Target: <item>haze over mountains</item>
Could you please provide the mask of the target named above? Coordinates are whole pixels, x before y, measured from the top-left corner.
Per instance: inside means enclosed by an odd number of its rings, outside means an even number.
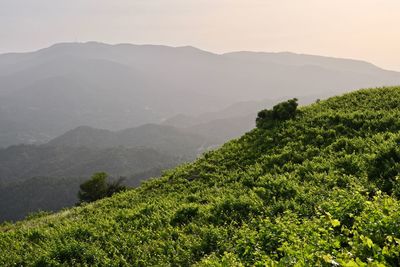
[[[284,53],[264,53],[242,52],[229,53],[221,55],[203,51],[193,47],[173,47],[149,45],[134,45],[128,44],[112,45],[90,42],[88,43],[63,43],[31,53],[13,53],[0,55],[0,146],[4,147],[15,144],[26,143],[44,143],[78,126],[85,125],[92,127],[111,130],[125,129],[149,123],[159,123],[180,114],[193,118],[205,113],[214,112],[237,102],[270,99],[280,99],[285,97],[324,96],[360,88],[395,84],[400,83],[400,73],[383,70],[371,64],[361,61]]]
[[[90,177],[94,172],[105,171],[115,176],[126,176],[162,167],[166,168],[184,160],[191,160],[195,158],[198,146],[202,145],[202,140],[188,137],[187,140],[180,140],[179,149],[172,149],[168,152],[162,148],[162,144],[153,148],[141,146],[136,147],[120,146],[114,146],[102,147],[96,143],[91,143],[92,146],[56,145],[23,145],[13,146],[0,150],[0,184],[7,184],[28,179],[32,177],[38,177],[42,176],[53,177]],[[95,138],[100,136],[92,133],[91,136]]]
[[[0,204],[0,221],[20,219],[30,212],[40,210],[56,210],[76,203],[79,184],[96,172],[105,171],[114,177],[126,176],[128,185],[137,186],[141,180],[160,175],[163,170],[194,159],[203,152],[215,148],[229,140],[240,136],[255,127],[254,119],[258,111],[272,106],[283,99],[298,97],[301,103],[311,103],[317,99],[358,88],[388,85],[400,83],[400,73],[385,70],[363,61],[284,53],[235,52],[219,55],[191,47],[176,47],[126,44],[114,45],[90,42],[86,43],[63,43],[30,53],[13,53],[0,55]]]
[[[197,117],[180,116],[164,121],[163,125],[147,124],[133,128],[115,131],[94,128],[87,126],[81,126],[71,130],[41,145],[16,145],[0,150],[0,221],[21,219],[30,213],[40,210],[51,211],[56,211],[62,208],[72,206],[78,201],[77,194],[80,184],[86,180],[95,172],[104,171],[111,175],[114,179],[120,176],[126,177],[124,184],[131,186],[138,186],[140,182],[149,178],[159,176],[164,170],[195,159],[200,153],[217,146],[248,131],[254,127],[254,117],[259,109],[269,105],[269,101],[239,103],[217,112],[208,113]],[[183,118],[185,118],[179,127],[171,126]],[[244,117],[240,114],[249,114]]]
[[[169,126],[148,124],[136,128],[132,128],[114,132],[113,131],[97,129],[86,126],[76,128],[42,145],[21,145],[11,146],[5,149],[0,149],[0,221],[21,219],[31,212],[39,210],[56,210],[73,205],[78,201],[77,196],[79,185],[94,173],[104,171],[111,175],[114,179],[122,176],[127,179],[123,182],[129,186],[138,186],[141,181],[161,174],[161,171],[175,166],[183,162],[194,160],[201,153],[211,146],[217,144],[210,139]]]

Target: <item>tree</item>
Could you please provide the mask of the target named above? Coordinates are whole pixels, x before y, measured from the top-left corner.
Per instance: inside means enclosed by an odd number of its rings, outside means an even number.
[[[92,202],[105,197],[108,197],[116,193],[126,189],[126,187],[122,185],[123,178],[113,182],[107,182],[108,174],[104,172],[100,172],[92,175],[92,176],[89,180],[85,182],[80,185],[80,189],[78,193],[78,198],[79,196],[80,203],[85,202]]]
[[[126,178],[120,177],[118,180],[114,181],[108,183],[107,196],[111,196],[116,193],[117,193],[126,189],[126,186],[123,186],[122,183],[125,179]]]
[[[282,102],[274,106],[272,110],[270,110],[266,109],[259,112],[256,120],[256,124],[258,128],[266,128],[272,125],[278,121],[282,121],[290,119],[295,117],[297,113],[298,99],[294,98],[287,101],[283,102]]]

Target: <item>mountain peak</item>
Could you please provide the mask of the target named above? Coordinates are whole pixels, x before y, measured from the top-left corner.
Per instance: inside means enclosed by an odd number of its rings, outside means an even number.
[[[363,71],[369,73],[378,71],[382,71],[382,69],[368,62],[360,60],[343,58],[320,56],[316,55],[312,55],[290,52],[262,52],[242,51],[237,52],[233,52],[222,54],[230,58],[234,58],[243,60],[247,60],[259,62],[269,62],[278,64],[282,65],[297,66],[303,66],[312,65],[327,68],[333,69],[339,71],[351,71],[358,72]]]

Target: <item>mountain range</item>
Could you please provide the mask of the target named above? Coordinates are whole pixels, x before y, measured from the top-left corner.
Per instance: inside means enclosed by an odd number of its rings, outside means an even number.
[[[107,130],[97,129],[86,126],[78,127],[42,145],[16,145],[0,150],[0,221],[21,219],[31,212],[42,210],[56,210],[73,205],[77,202],[77,194],[80,183],[86,180],[94,173],[102,171],[107,172],[112,178],[125,177],[124,184],[131,186],[138,186],[140,182],[154,176],[160,175],[162,170],[170,168],[187,161],[193,160],[201,153],[213,145],[218,145],[205,137],[187,132],[168,125],[148,125],[114,132]]]
[[[61,43],[34,52],[22,53],[10,53],[0,55],[0,148],[22,143],[42,144],[68,131],[81,125],[110,130],[120,130],[150,123],[160,123],[178,115],[197,117],[205,113],[215,112],[238,102],[259,101],[266,99],[276,100],[289,97],[323,97],[358,88],[396,84],[400,82],[400,73],[384,70],[369,63],[362,61],[285,53],[268,53],[240,52],[217,54],[190,47],[173,47],[153,45],[139,45],[125,44],[111,45],[93,42],[86,43]]]

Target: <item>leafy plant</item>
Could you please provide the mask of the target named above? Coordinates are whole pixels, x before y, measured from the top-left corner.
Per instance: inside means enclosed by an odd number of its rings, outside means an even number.
[[[296,117],[298,102],[297,104],[298,99],[294,98],[289,100],[285,102],[282,102],[274,106],[272,110],[263,110],[259,112],[256,121],[257,127],[262,128],[266,128],[274,123],[274,122],[287,120]]]
[[[105,197],[109,197],[116,193],[117,193],[126,189],[126,187],[121,184],[123,182],[123,178],[120,178],[119,180],[111,182],[107,182],[108,174],[104,172],[100,172],[92,175],[91,179],[85,182],[80,185],[80,189],[78,195],[80,202],[92,202],[101,199]]]

